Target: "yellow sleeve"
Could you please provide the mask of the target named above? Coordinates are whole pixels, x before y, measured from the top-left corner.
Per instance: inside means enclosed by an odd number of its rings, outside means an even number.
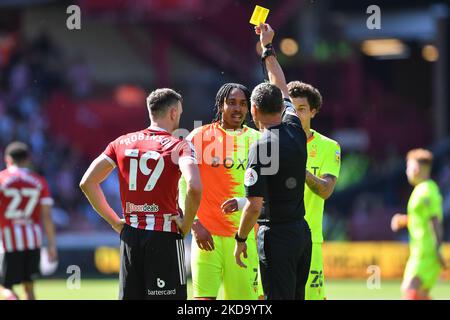
[[[328,150],[324,161],[321,170],[322,174],[330,174],[336,177],[337,178],[339,177],[341,162],[341,149],[339,144],[335,142],[332,142],[328,148]]]
[[[425,212],[426,212],[428,217],[426,218],[438,217],[441,221],[443,217],[442,198],[438,187],[433,187],[429,186],[424,194],[422,199],[423,203],[426,208]]]

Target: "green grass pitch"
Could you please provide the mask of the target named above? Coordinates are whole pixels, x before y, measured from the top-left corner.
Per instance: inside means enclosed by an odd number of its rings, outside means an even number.
[[[108,279],[102,280],[86,279],[81,281],[81,285],[80,289],[68,289],[65,280],[38,280],[36,283],[36,294],[38,299],[51,300],[102,300],[117,299],[118,291],[118,279]],[[380,289],[368,289],[364,280],[335,280],[326,282],[327,298],[331,300],[391,300],[400,299],[400,281],[382,281]],[[450,281],[445,282],[441,280],[431,292],[432,299],[439,299],[450,300]],[[192,287],[190,279],[188,282],[188,298],[192,300]],[[19,285],[14,288],[18,294],[22,296],[22,289]],[[219,299],[223,296],[220,292]]]

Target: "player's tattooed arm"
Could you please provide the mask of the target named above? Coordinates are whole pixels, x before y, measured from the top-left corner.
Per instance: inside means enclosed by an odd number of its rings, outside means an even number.
[[[330,174],[326,174],[321,177],[318,177],[314,175],[307,170],[306,171],[306,184],[314,193],[318,195],[325,200],[329,198],[333,192],[337,179],[336,177]]]

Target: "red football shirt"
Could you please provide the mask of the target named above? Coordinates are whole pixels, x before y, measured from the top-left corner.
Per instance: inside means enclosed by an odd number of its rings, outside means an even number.
[[[52,205],[53,203],[46,180],[39,175],[25,168],[20,168],[13,166],[0,172],[0,252],[11,252],[38,249],[42,243],[42,236],[40,212],[40,205]]]
[[[123,213],[126,223],[134,228],[177,233],[178,229],[175,222],[168,219],[172,216],[181,214],[178,204],[178,182],[181,175],[178,163],[183,158],[191,158],[195,160],[195,150],[189,142],[174,137],[164,129],[152,127],[143,130],[121,136],[109,144],[102,156],[118,169],[119,173],[120,193]]]

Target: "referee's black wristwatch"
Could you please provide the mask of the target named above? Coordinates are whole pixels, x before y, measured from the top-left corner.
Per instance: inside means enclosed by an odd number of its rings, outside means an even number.
[[[268,43],[270,44],[265,45],[262,53],[261,58],[263,60],[269,56],[273,56],[272,55],[276,57],[276,53],[274,48],[272,44],[273,43]]]
[[[235,235],[235,240],[240,243],[242,243],[246,242],[247,238],[241,238],[239,237],[237,231]]]
[[[264,78],[265,81],[269,81],[269,78],[265,62],[265,59],[270,56],[274,56],[276,59],[276,55],[275,50],[273,47],[272,43],[270,43],[265,45],[261,56],[261,62]]]

